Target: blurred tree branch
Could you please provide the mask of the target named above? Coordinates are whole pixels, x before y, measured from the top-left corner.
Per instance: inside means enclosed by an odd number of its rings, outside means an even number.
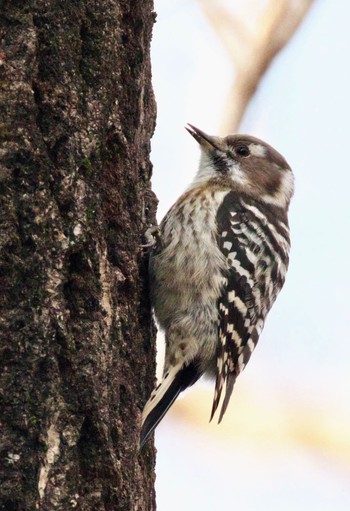
[[[223,120],[222,131],[225,133],[237,131],[245,111],[261,80],[274,58],[286,45],[297,29],[306,15],[314,0],[270,0],[264,10],[257,18],[252,30],[244,21],[242,14],[234,13],[217,0],[199,0],[200,5],[226,49],[235,68],[235,78],[228,99],[228,105]],[[258,12],[258,2],[253,2],[256,6],[256,12]]]

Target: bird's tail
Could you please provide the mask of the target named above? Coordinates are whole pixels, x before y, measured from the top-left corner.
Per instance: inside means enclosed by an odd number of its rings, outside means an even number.
[[[162,381],[154,390],[144,408],[142,415],[142,424],[140,438],[140,450],[143,447],[156,427],[173,403],[179,394],[188,387],[194,384],[200,377],[202,373],[194,362],[189,363],[191,364],[185,365],[181,364],[173,367],[165,374]]]

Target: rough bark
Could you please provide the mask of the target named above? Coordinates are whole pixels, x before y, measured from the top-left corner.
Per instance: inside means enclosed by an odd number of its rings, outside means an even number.
[[[0,53],[0,125],[1,147],[0,185],[1,249],[0,286],[1,313],[0,434],[0,508],[7,511],[52,510],[154,510],[154,449],[151,444],[139,455],[138,448],[140,411],[154,383],[154,329],[148,300],[145,257],[140,248],[142,231],[154,221],[155,201],[148,191],[151,172],[149,157],[150,140],[155,120],[155,105],[151,86],[149,48],[154,17],[152,0],[8,0],[0,3],[1,48]]]

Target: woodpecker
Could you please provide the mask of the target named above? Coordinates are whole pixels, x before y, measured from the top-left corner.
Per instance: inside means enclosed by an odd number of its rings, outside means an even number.
[[[290,239],[287,213],[294,188],[293,172],[281,154],[260,139],[247,135],[210,136],[189,123],[186,128],[199,144],[201,151],[199,169],[192,183],[169,210],[160,224],[150,257],[150,277],[151,299],[159,326],[164,330],[166,346],[163,380],[153,391],[143,410],[140,443],[142,447],[181,391],[192,385],[204,374],[215,377],[215,390],[210,421],[221,403],[218,421],[220,423],[227,408],[236,378],[247,364],[260,336],[267,315],[284,283],[289,261]]]

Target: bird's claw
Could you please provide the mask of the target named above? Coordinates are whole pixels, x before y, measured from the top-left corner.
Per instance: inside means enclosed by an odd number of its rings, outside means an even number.
[[[146,238],[146,243],[141,245],[142,248],[153,248],[157,243],[160,239],[160,230],[158,226],[150,226],[144,234],[145,240]]]

